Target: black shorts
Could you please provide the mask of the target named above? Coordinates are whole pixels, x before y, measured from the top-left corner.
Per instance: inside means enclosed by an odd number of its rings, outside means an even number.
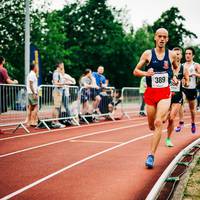
[[[186,99],[191,101],[196,99],[197,97],[197,89],[188,89],[184,88],[182,89],[186,97]]]
[[[84,89],[82,90],[81,99],[81,103],[85,103],[87,101],[93,100],[91,101],[93,101],[97,98],[95,97],[99,95],[99,91],[95,89],[91,88],[92,89]]]
[[[101,92],[97,89],[91,88],[90,91],[90,98],[93,102],[95,100],[96,96],[98,96],[100,93]]]
[[[183,104],[183,96],[182,92],[174,92],[176,93],[172,93],[171,102],[171,104],[176,103]]]

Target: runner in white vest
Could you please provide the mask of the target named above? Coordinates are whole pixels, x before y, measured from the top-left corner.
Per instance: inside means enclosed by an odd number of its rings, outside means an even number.
[[[196,86],[197,86],[196,82],[196,78],[199,77],[200,77],[200,66],[199,64],[194,62],[193,60],[195,55],[195,51],[192,47],[188,47],[185,51],[185,58],[186,62],[184,64],[184,68],[186,68],[189,72],[189,86],[187,87],[183,87],[183,91],[185,94],[187,100],[188,100],[190,112],[191,114],[191,132],[194,134],[196,131],[195,118],[196,109],[195,102],[197,95],[197,91]],[[179,125],[178,126],[176,129],[177,132],[179,132],[183,126],[184,122],[183,121],[183,109],[181,109]]]

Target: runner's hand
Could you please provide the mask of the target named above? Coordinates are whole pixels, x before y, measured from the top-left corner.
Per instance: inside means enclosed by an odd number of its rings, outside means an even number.
[[[176,76],[173,76],[172,81],[173,85],[178,85],[178,80]]]
[[[36,101],[38,98],[37,94],[33,94],[33,97]]]
[[[153,76],[154,75],[154,71],[153,68],[151,68],[147,70],[146,75],[147,76]]]

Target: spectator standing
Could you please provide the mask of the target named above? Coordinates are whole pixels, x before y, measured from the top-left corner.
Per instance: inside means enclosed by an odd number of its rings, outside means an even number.
[[[146,88],[146,77],[145,76],[141,78],[139,91],[141,99],[141,103],[139,115],[142,116],[146,116],[145,111],[144,113],[145,104],[144,99],[144,95]]]
[[[99,90],[99,86],[97,86],[95,79],[92,75],[92,71],[90,69],[86,69],[82,76],[81,77],[79,82],[80,86],[81,87],[85,87],[85,89],[83,89],[83,93],[81,97],[81,102],[83,103],[83,107],[82,114],[85,114],[89,112],[94,112],[98,112],[98,109],[99,103],[101,99],[98,93],[95,92],[95,88],[97,90]],[[93,110],[91,111],[89,110],[89,106],[88,101],[91,98],[93,101]]]
[[[37,126],[37,122],[38,118],[37,119],[38,107],[38,80],[37,76],[38,72],[38,65],[36,64],[31,64],[30,66],[30,70],[31,70],[27,77],[27,85],[28,103],[28,116],[27,125],[35,127]]]
[[[69,87],[70,85],[74,85],[76,84],[76,80],[68,74],[65,73],[65,69],[63,67],[62,71],[63,69],[62,73],[64,85],[63,90],[63,102],[64,106],[67,116],[71,116],[70,110],[69,107],[69,102],[70,104],[69,100],[70,94]]]
[[[61,111],[62,97],[63,93],[64,79],[63,80],[64,63],[60,61],[56,63],[56,69],[53,74],[53,78],[52,82],[55,87],[53,91],[53,97],[54,103],[53,114],[52,114],[54,119],[55,119],[52,123],[52,127],[55,128],[62,128],[66,126],[58,122],[59,114]]]
[[[16,80],[11,80],[5,67],[4,66],[5,62],[5,58],[1,56],[0,57],[0,84],[18,84],[18,81]],[[8,96],[5,86],[0,86],[0,114],[6,112],[7,112],[7,94]]]

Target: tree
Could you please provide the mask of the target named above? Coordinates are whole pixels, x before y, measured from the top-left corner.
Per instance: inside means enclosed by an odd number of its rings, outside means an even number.
[[[11,76],[12,77],[19,80],[24,80],[24,41],[25,33],[24,35],[25,29],[24,31],[25,23],[25,0],[2,0],[0,6],[0,11],[1,15],[0,20],[0,53],[6,58],[8,71]],[[39,41],[41,37],[42,33],[40,28],[43,26],[39,23],[43,22],[38,20],[41,18],[41,13],[38,12],[38,10],[32,10],[32,1],[30,2],[31,14],[31,33],[35,32],[31,36],[35,34],[37,37],[33,41]],[[34,25],[35,22],[37,22],[37,26]],[[19,81],[22,83],[23,81]]]
[[[39,48],[41,56],[42,62],[42,72],[44,76],[43,76],[45,80],[42,81],[46,82],[47,80],[45,79],[49,76],[46,76],[49,72],[55,70],[55,65],[57,61],[64,61],[65,65],[69,65],[67,64],[71,62],[66,57],[70,55],[71,53],[70,49],[66,49],[65,46],[66,41],[67,43],[67,38],[65,33],[64,32],[64,24],[63,17],[59,16],[59,12],[57,11],[52,11],[54,12],[46,13],[42,13],[37,17],[39,18],[34,17],[34,22],[32,28],[32,35],[31,33],[32,43],[34,44]]]
[[[177,7],[173,7],[168,10],[162,13],[161,17],[156,21],[154,23],[152,27],[150,27],[150,29],[152,28],[154,33],[158,28],[162,27],[167,29],[169,33],[169,41],[167,45],[169,49],[171,49],[176,46],[183,46],[184,44],[183,39],[187,37],[192,38],[197,38],[196,34],[193,33],[186,29],[185,30],[184,23],[185,19],[180,13],[179,9]]]
[[[195,59],[194,57],[195,62],[200,63],[200,55],[199,57],[200,53],[200,45],[196,45],[195,47],[194,45],[195,53]]]
[[[154,33],[150,31],[149,30],[149,25],[147,24],[143,24],[143,26],[136,31],[134,35],[133,43],[134,47],[134,68],[138,62],[140,58],[140,57],[145,50],[154,48]],[[140,81],[140,77],[134,77],[133,85],[135,86],[139,86]]]
[[[8,63],[8,66],[9,74],[14,78],[23,80],[24,62],[24,50],[23,52],[24,46],[24,21],[25,17],[24,12],[25,1],[21,0],[17,0],[13,1],[2,0],[0,6],[0,11],[1,15],[0,20],[0,54],[4,55],[5,58]]]
[[[66,43],[66,47],[76,47],[70,57],[71,63],[71,70],[77,78],[80,77],[81,72],[88,67],[92,69],[92,70],[96,70],[97,66],[102,65],[105,67],[106,76],[111,82],[111,84],[115,84],[116,87],[121,87],[128,84],[128,83],[132,82],[132,73],[130,68],[132,61],[133,54],[132,53],[132,49],[128,43],[129,42],[124,31],[122,23],[117,20],[114,15],[117,12],[112,12],[112,8],[108,7],[105,0],[87,0],[85,4],[81,5],[79,2],[74,4],[68,5],[61,11],[63,13],[65,24],[65,32],[69,39]],[[126,75],[127,79],[123,79]]]

